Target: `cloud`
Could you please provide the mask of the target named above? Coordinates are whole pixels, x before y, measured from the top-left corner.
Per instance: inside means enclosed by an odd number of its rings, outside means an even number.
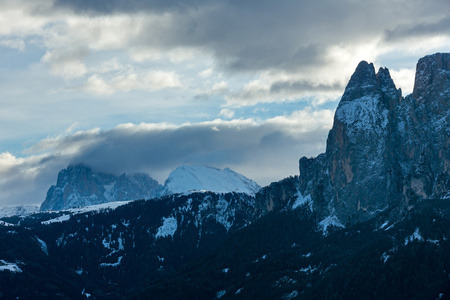
[[[0,153],[0,205],[3,206],[23,204],[39,205],[45,199],[46,187],[55,182],[58,169],[62,168],[68,160],[62,157],[56,158],[49,156],[32,156],[25,158],[18,158],[7,152]]]
[[[235,113],[234,111],[226,108],[225,108],[220,111],[220,115],[227,119],[230,119],[234,117]]]
[[[0,27],[0,32],[7,36],[33,37],[45,47],[46,53],[42,59],[54,73],[69,81],[68,88],[74,91],[74,85],[81,90],[100,95],[111,95],[117,92],[140,90],[154,91],[166,87],[179,86],[176,77],[162,83],[146,80],[137,74],[118,74],[107,76],[100,73],[112,56],[120,53],[122,61],[131,60],[134,68],[149,68],[148,62],[157,65],[156,69],[165,72],[174,72],[174,65],[195,66],[202,60],[212,61],[213,68],[197,70],[186,89],[202,92],[191,95],[191,99],[224,98],[228,105],[253,105],[266,102],[295,101],[302,97],[309,97],[308,90],[315,92],[329,90],[319,97],[322,103],[336,98],[336,89],[342,86],[360,60],[376,61],[381,55],[399,50],[407,53],[419,45],[398,45],[407,37],[445,37],[448,41],[450,21],[448,1],[442,0],[431,3],[412,4],[407,0],[385,1],[367,1],[360,3],[350,0],[338,1],[255,1],[228,1],[212,2],[199,0],[179,1],[130,1],[107,0],[95,1],[41,0],[37,1],[20,1],[20,5],[5,4],[6,13],[0,12],[2,17],[9,18],[8,14],[20,17],[21,24],[12,20]],[[201,81],[212,77],[217,71],[231,77],[241,74],[248,75],[240,86],[234,86],[227,80],[227,89],[206,91],[201,87]],[[270,87],[248,87],[267,73],[282,73],[287,77],[282,80],[269,82]],[[11,46],[22,48],[21,43],[12,43],[16,39],[6,39]],[[433,43],[432,50],[449,43]],[[422,55],[424,49],[420,48],[413,51]],[[396,68],[409,67],[404,65]]]
[[[24,51],[25,49],[25,43],[23,40],[19,39],[3,39],[5,40],[0,40],[0,46],[6,47],[19,50],[20,51]]]
[[[415,75],[415,69],[407,69],[403,68],[399,70],[390,70],[390,73],[393,80],[397,88],[401,88],[403,96],[410,94],[413,91]]]
[[[0,0],[0,48],[9,66],[0,73],[3,98],[0,125],[10,129],[1,133],[2,145],[14,145],[15,149],[2,149],[1,165],[0,201],[42,201],[47,187],[55,181],[57,171],[71,162],[84,161],[115,172],[144,170],[162,181],[170,170],[182,163],[202,163],[231,167],[263,183],[297,172],[297,157],[319,153],[324,146],[327,128],[331,127],[331,112],[319,109],[321,104],[337,100],[359,61],[366,60],[389,68],[396,83],[407,91],[413,84],[412,69],[419,57],[450,48],[450,6],[447,0],[412,2],[408,0],[279,1],[259,0],[239,1],[229,0],[219,1],[185,0],[181,1],[145,0],[126,1],[112,0],[85,1],[79,0]],[[315,109],[299,111],[262,121],[257,118],[298,109],[311,104]],[[76,121],[83,130],[42,138],[62,131]],[[20,146],[24,140],[33,145],[19,158]],[[277,112],[267,110],[265,103],[277,103]],[[247,118],[246,112],[253,112],[254,119],[235,120],[236,116]],[[226,120],[203,122],[219,115]],[[144,121],[149,122],[170,121],[174,123],[138,123]],[[133,121],[138,125],[114,125]],[[104,129],[85,130],[97,126]],[[245,106],[255,106],[248,109],[237,109]]]
[[[401,24],[391,30],[386,30],[385,37],[386,41],[391,42],[399,41],[404,40],[409,40],[417,38],[436,36],[443,35],[448,36],[450,31],[450,17],[447,16],[443,18],[437,20],[431,20],[427,22],[405,24]],[[447,11],[449,6],[447,3]]]
[[[202,164],[221,168],[229,167],[238,171],[264,185],[298,173],[298,158],[303,155],[312,156],[324,151],[326,137],[332,121],[332,110],[315,110],[309,108],[305,110],[259,122],[252,119],[235,119],[227,121],[219,119],[212,121],[177,125],[166,123],[123,124],[106,131],[96,129],[71,133],[71,129],[58,136],[47,138],[26,149],[26,157],[18,158],[7,152],[0,153],[0,205],[8,205],[16,203],[39,204],[45,199],[45,193],[51,184],[55,184],[58,171],[71,163],[85,163],[97,170],[119,174],[123,173],[146,172],[162,183],[173,169],[183,164]]]
[[[144,11],[163,13],[169,11],[184,11],[188,8],[192,9],[203,3],[207,3],[207,1],[195,0],[181,0],[175,1],[153,0],[149,1],[143,0],[128,1],[114,0],[99,0],[95,1],[73,0],[56,0],[53,4],[57,7],[69,8],[73,9],[77,12],[83,13],[106,14],[118,12],[123,13],[132,13]]]
[[[288,102],[301,101],[301,98],[306,99],[312,98],[316,99],[329,99],[325,101],[334,101],[341,95],[344,88],[344,84],[340,82],[326,83],[318,83],[302,78],[304,76],[292,75],[281,72],[266,72],[261,74],[258,78],[248,83],[240,89],[230,92],[225,95],[226,105],[230,107],[238,107],[255,105],[259,103]]]

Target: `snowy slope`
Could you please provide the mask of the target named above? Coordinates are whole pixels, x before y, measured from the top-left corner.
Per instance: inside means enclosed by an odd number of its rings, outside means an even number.
[[[261,188],[257,183],[238,173],[228,168],[220,169],[204,166],[191,166],[183,165],[173,171],[165,182],[163,194],[187,193],[195,191],[209,191],[219,193],[235,192],[240,193],[254,194]]]
[[[99,213],[105,210],[113,210],[120,206],[125,205],[132,201],[115,201],[111,202],[93,205],[82,207],[76,208],[72,208],[58,211],[64,213],[56,218],[40,222],[44,225],[49,225],[47,224],[62,222],[67,221],[74,215],[90,212],[95,212]]]
[[[27,206],[21,205],[19,206],[12,206],[0,207],[0,218],[8,217],[13,216],[27,216],[31,214],[36,213],[40,210],[38,206]]]

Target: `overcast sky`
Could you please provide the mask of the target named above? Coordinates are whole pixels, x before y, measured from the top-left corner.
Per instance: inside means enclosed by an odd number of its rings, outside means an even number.
[[[298,159],[302,156],[315,156],[324,151],[327,134],[332,125],[334,111],[348,80],[360,60],[365,60],[389,69],[397,87],[401,87],[405,96],[412,91],[416,62],[420,57],[437,52],[448,52],[450,48],[450,2],[446,0],[428,1],[414,0],[268,1],[138,0],[132,1],[110,0],[0,0],[0,206],[19,204],[41,204],[50,185],[55,184],[58,171],[72,163],[84,162],[99,171],[119,173],[146,172],[163,184],[170,171],[183,164],[202,164],[220,168],[229,167],[264,185],[298,173]]]

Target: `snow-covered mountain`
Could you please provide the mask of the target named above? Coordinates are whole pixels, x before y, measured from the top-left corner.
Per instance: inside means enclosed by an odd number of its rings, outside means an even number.
[[[86,165],[80,164],[59,171],[57,184],[49,188],[45,201],[40,206],[40,211],[55,210],[63,210],[78,207],[83,207],[110,202],[156,198],[166,195],[181,193],[189,193],[197,191],[207,191],[219,193],[235,192],[239,193],[254,194],[261,188],[257,183],[238,173],[228,168],[220,169],[204,166],[182,166],[176,169],[171,173],[163,186],[146,174],[139,174],[115,176],[111,174],[96,172]]]
[[[21,205],[19,206],[12,206],[0,207],[0,219],[5,217],[16,216],[26,216],[30,215],[39,211],[39,207],[37,206]]]
[[[187,193],[195,191],[209,191],[219,193],[235,192],[240,193],[254,194],[259,191],[261,187],[257,183],[238,173],[228,168],[220,169],[200,165],[192,166],[183,165],[172,171],[165,183],[163,193],[166,195],[180,193]]]
[[[81,207],[115,201],[122,201],[153,198],[159,196],[161,191],[161,187],[158,182],[146,174],[135,174],[131,175],[123,174],[119,176],[99,172],[95,172],[89,167],[82,164],[70,166],[60,171],[58,175],[57,184],[53,186],[48,190],[46,200],[41,204],[40,211],[69,209],[70,208]]]

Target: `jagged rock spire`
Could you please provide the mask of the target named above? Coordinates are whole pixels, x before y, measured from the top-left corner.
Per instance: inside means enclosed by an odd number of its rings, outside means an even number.
[[[387,68],[382,68],[376,73],[373,65],[363,61],[358,65],[347,86],[336,111],[333,126],[328,136],[326,152],[316,158],[301,158],[300,163],[300,190],[303,196],[311,195],[314,207],[325,215],[334,214],[344,223],[371,218],[388,207],[398,207],[399,212],[408,208],[417,201],[431,197],[439,197],[449,189],[450,143],[449,115],[450,83],[450,54],[438,54],[420,59],[417,67],[416,82],[413,95],[402,98],[400,89],[396,88]]]

